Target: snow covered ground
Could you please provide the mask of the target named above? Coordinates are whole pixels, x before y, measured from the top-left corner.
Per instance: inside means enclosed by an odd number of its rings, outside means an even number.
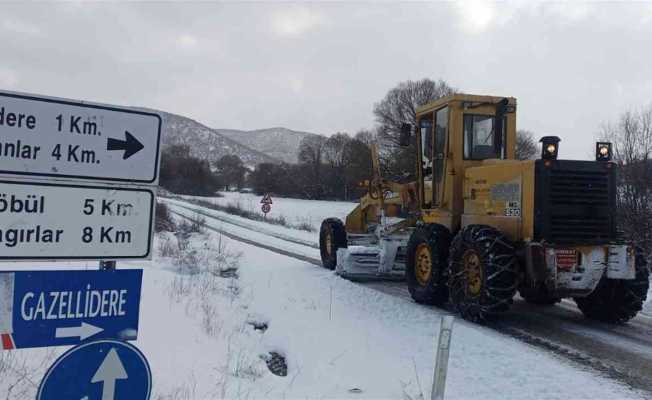
[[[270,213],[268,215],[270,218],[283,217],[289,222],[296,225],[306,222],[313,226],[316,232],[319,230],[322,220],[331,217],[336,217],[344,220],[348,213],[355,208],[358,203],[353,202],[333,201],[309,200],[277,197],[272,197],[273,202]],[[208,201],[225,206],[229,204],[239,204],[241,208],[262,214],[260,201],[262,197],[250,193],[228,192],[220,192],[224,197],[194,197],[196,198]],[[192,198],[195,196],[182,196]]]
[[[152,262],[119,263],[117,267],[144,267],[139,339],[135,343],[146,355],[153,369],[154,389],[152,399],[163,400],[189,399],[319,398],[420,399],[429,397],[440,311],[390,296],[336,277],[330,271],[212,234],[194,234],[181,258],[175,255],[176,238],[170,235],[157,236],[157,255]],[[617,383],[569,364],[564,360],[483,327],[457,320],[453,334],[446,399],[633,399],[645,396]],[[65,348],[23,350],[0,354],[0,398],[17,399],[32,398],[44,370]],[[264,358],[270,352],[278,352],[287,358],[288,374],[284,377],[274,376],[267,368]],[[238,276],[224,278],[214,274],[236,259],[238,264]],[[254,329],[250,322],[265,323],[269,328],[263,332]],[[14,264],[4,268],[39,268],[35,265]],[[95,263],[77,263],[78,268],[95,268]],[[25,370],[30,372],[6,395]]]

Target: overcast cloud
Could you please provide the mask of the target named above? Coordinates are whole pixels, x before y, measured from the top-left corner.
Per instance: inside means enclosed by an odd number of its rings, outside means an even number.
[[[485,2],[439,3],[94,3],[76,2],[51,4],[7,3],[0,4],[0,88],[4,89],[124,105],[144,106],[186,115],[215,128],[251,129],[278,126],[330,135],[337,131],[353,132],[373,126],[372,106],[395,84],[406,79],[441,78],[465,92],[518,97],[518,128],[533,130],[537,135],[556,134],[562,137],[561,157],[589,158],[593,150],[593,140],[601,122],[615,119],[621,111],[652,103],[652,3],[489,3]]]

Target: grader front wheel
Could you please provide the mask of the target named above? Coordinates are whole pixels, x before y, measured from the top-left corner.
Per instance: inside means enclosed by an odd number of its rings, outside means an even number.
[[[320,230],[320,236],[319,240],[320,248],[320,253],[323,267],[328,269],[335,270],[337,263],[337,249],[347,247],[347,237],[344,225],[338,218],[328,218],[322,222]]]
[[[464,228],[456,235],[451,246],[450,254],[449,289],[451,301],[463,318],[476,322],[484,320],[491,314],[508,310],[517,287],[517,262],[513,247],[501,232],[492,227],[481,225],[471,225]]]
[[[448,229],[440,225],[430,225],[417,228],[412,234],[408,242],[406,266],[406,278],[410,294],[416,302],[431,305],[442,305],[448,298],[448,290],[446,286],[445,273],[447,267],[450,238]]]

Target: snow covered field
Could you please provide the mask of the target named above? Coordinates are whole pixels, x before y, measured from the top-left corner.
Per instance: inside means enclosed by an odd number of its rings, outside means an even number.
[[[152,399],[190,399],[319,398],[420,399],[429,397],[440,311],[390,296],[336,277],[330,271],[212,234],[194,234],[181,258],[173,254],[177,239],[170,235],[158,236],[156,243],[157,255],[152,262],[119,263],[117,267],[144,267],[144,274],[139,339],[134,343],[146,354],[153,369],[154,389]],[[446,399],[632,399],[644,396],[615,382],[571,365],[564,360],[483,327],[457,320],[453,337]],[[44,370],[65,348],[24,350],[2,353],[0,360],[0,398],[17,399],[32,398]],[[287,357],[288,372],[286,377],[274,376],[268,369],[264,359],[272,351]],[[238,264],[237,277],[219,277],[219,268],[232,267],[235,259]],[[264,332],[254,329],[253,323],[268,325]],[[7,267],[40,268],[36,265],[15,264]],[[95,268],[95,263],[77,263],[78,267]]]
[[[323,219],[331,217],[336,217],[344,220],[347,215],[358,203],[353,202],[310,200],[296,199],[292,198],[272,197],[273,202],[270,213],[268,215],[270,218],[283,217],[290,223],[295,225],[307,222],[318,232]],[[260,201],[262,197],[251,193],[227,192],[220,192],[224,197],[206,197],[184,196],[182,197],[200,199],[224,206],[231,204],[237,204],[242,208],[246,210],[260,213],[262,216]]]

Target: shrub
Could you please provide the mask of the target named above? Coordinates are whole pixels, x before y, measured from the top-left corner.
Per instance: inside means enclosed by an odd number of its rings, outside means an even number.
[[[173,220],[166,204],[157,201],[156,205],[155,232],[161,232],[165,231],[170,232],[175,232],[176,228],[174,220]]]

